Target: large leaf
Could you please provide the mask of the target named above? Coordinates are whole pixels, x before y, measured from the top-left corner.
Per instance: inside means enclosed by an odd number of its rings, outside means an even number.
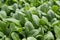
[[[12,40],[9,38],[5,37],[5,40]]]
[[[25,21],[25,19],[23,15],[21,14],[23,13],[16,13],[12,16],[16,19],[19,20],[22,25],[24,25]]]
[[[31,34],[28,36],[34,36],[34,37],[39,34],[40,30],[36,29],[33,30],[32,29],[29,33]]]
[[[39,20],[40,20],[38,16],[36,15],[32,15],[34,25],[39,26],[41,26],[39,24]],[[36,28],[37,28],[37,27],[36,26]]]
[[[60,38],[60,35],[59,37],[60,33],[60,27],[59,26],[55,26],[54,29],[55,33],[57,38]]]
[[[28,12],[27,10],[26,14],[26,18],[27,17],[29,21],[32,21],[32,15],[29,10]]]
[[[36,38],[32,37],[28,37],[27,40],[38,40]]]
[[[26,21],[25,25],[26,29],[28,29],[30,31],[34,29],[34,28],[33,24],[29,21]]]
[[[5,22],[0,20],[0,31],[1,31],[5,33],[7,26]]]
[[[13,22],[12,24],[11,22],[10,27],[11,32],[16,31],[21,32],[22,31],[22,27],[16,26]]]
[[[19,26],[21,27],[21,26],[18,20],[17,20],[13,18],[8,18],[3,20],[6,21],[14,23]]]
[[[20,39],[17,33],[13,32],[11,34],[12,39],[15,40],[20,40]]]
[[[0,33],[0,40],[4,40],[4,36],[5,36],[1,31]]]
[[[49,31],[44,37],[44,40],[54,40],[54,38],[53,34]]]
[[[7,16],[5,11],[0,11],[0,17],[2,18],[6,18]]]

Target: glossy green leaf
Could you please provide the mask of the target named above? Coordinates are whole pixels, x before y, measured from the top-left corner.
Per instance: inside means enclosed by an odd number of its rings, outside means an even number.
[[[40,20],[38,16],[36,15],[32,15],[33,21],[35,25],[40,26],[39,24],[39,20]]]
[[[33,24],[29,21],[26,21],[25,25],[26,29],[28,29],[30,31],[34,29],[34,28]]]
[[[44,36],[44,40],[54,40],[54,37],[52,33],[50,32],[49,32]]]
[[[6,21],[14,23],[19,26],[21,27],[21,26],[18,20],[17,20],[13,18],[8,18],[3,20]]]
[[[36,38],[32,37],[28,37],[27,40],[38,40]]]
[[[13,32],[11,34],[12,39],[15,40],[20,40],[20,39],[17,33]]]

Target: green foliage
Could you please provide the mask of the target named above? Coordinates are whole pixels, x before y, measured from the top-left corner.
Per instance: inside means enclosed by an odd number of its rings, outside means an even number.
[[[0,0],[0,40],[60,40],[60,0]]]

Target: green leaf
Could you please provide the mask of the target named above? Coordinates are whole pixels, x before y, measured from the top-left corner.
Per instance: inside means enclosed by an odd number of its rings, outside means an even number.
[[[6,37],[5,40],[11,40],[11,39]]]
[[[24,40],[26,40],[26,38],[21,39]]]
[[[43,12],[47,13],[48,9],[49,11],[49,6],[45,3],[41,5],[40,5],[39,9]]]
[[[60,40],[58,37],[56,40]]]
[[[4,35],[3,32],[0,32],[0,36],[1,38],[5,36]]]
[[[60,1],[56,1],[57,5],[59,5],[60,7]]]
[[[4,32],[5,33],[7,27],[5,22],[0,20],[0,31]]]
[[[29,21],[26,21],[25,26],[26,29],[30,31],[34,29],[34,28],[33,24]]]
[[[11,32],[16,31],[21,32],[22,31],[22,27],[20,27],[16,26],[13,22],[12,24],[11,22],[10,27]]]
[[[60,9],[59,8],[57,5],[53,5],[52,8],[53,11],[56,12]]]
[[[49,30],[48,33],[44,36],[44,40],[54,40],[54,36],[53,35]]]
[[[23,15],[21,14],[23,13],[17,13],[13,15],[14,18],[20,21],[21,25],[24,25],[25,21],[25,19]]]
[[[0,10],[0,17],[2,18],[6,18],[7,17],[6,12],[2,10],[1,12]]]
[[[60,33],[60,27],[58,26],[54,26],[54,30],[57,38],[60,38],[60,35],[59,37]]]
[[[50,9],[47,13],[47,17],[50,22],[53,18],[55,18],[56,17],[54,11],[53,11]]]
[[[40,24],[43,25],[47,25],[51,27],[51,24],[49,23],[47,18],[43,16],[42,15],[42,19],[40,19]]]
[[[14,32],[12,32],[11,35],[12,39],[15,40],[20,40],[20,39],[18,34]]]
[[[31,34],[28,36],[34,36],[34,37],[39,34],[40,30],[36,29],[33,30],[32,29],[29,33]]]
[[[4,34],[3,32],[0,32],[0,40],[4,40],[5,35]]]
[[[28,12],[27,10],[26,14],[26,18],[27,17],[29,21],[32,21],[32,15],[29,10]]]
[[[10,11],[7,5],[5,4],[0,8],[3,10],[6,12],[7,12],[8,15]]]
[[[13,2],[17,2],[17,0],[13,0]]]
[[[20,23],[18,22],[20,21],[13,18],[7,18],[3,20],[6,21],[14,23],[19,26],[21,27]]]
[[[27,40],[38,40],[36,38],[32,37],[28,37]]]
[[[29,10],[30,9],[30,5],[27,3],[25,3],[25,7],[24,8],[25,10]]]
[[[40,20],[38,16],[36,15],[32,15],[33,21],[35,25],[40,26],[39,24],[39,20]]]

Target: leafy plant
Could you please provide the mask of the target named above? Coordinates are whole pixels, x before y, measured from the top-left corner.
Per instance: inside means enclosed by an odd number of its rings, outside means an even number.
[[[0,0],[0,40],[60,40],[60,0]]]

